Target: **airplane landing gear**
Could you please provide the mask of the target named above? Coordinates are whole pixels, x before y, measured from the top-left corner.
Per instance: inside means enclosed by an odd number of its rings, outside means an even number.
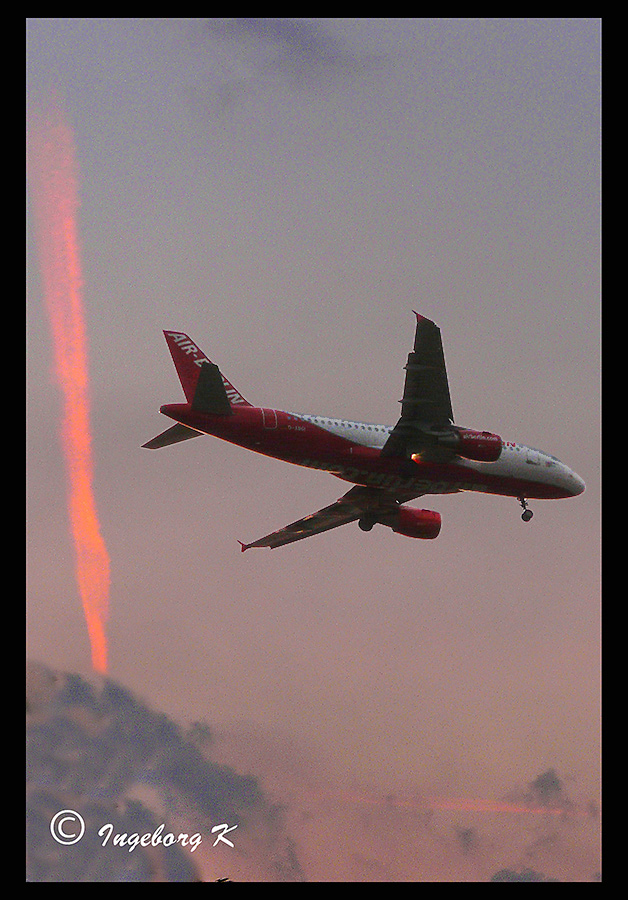
[[[524,510],[521,516],[522,520],[526,522],[530,521],[533,516],[533,512],[528,508],[527,501],[523,498],[519,498],[520,504]]]

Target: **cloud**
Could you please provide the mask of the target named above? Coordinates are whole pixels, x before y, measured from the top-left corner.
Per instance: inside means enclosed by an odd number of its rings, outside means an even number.
[[[456,826],[454,829],[455,834],[461,849],[465,853],[471,852],[477,843],[477,833],[475,829],[471,827],[466,827]]]
[[[529,792],[531,799],[535,800],[544,805],[557,805],[562,803],[569,802],[564,792],[563,783],[552,767],[537,777],[530,785]]]
[[[277,53],[276,59],[278,67],[285,67],[289,71],[306,68],[313,70],[345,65],[356,57],[348,51],[346,43],[331,34],[319,24],[296,19],[242,17],[225,20],[209,20],[208,29],[213,33],[237,41],[253,41],[276,49]]]
[[[34,881],[199,881],[199,856],[180,845],[137,847],[131,852],[120,852],[112,843],[105,853],[99,830],[109,823],[113,834],[152,834],[164,823],[165,832],[199,834],[209,849],[214,841],[212,826],[224,823],[237,826],[239,862],[266,880],[285,881],[303,880],[295,848],[284,829],[281,811],[266,797],[257,779],[211,761],[199,747],[199,735],[205,748],[210,730],[197,724],[192,731],[193,741],[168,717],[149,708],[123,687],[106,677],[94,683],[72,673],[59,673],[40,665],[29,665],[27,693],[27,878]],[[70,808],[81,814],[87,826],[81,843],[65,847],[53,842],[49,824],[57,811]],[[216,853],[210,863],[217,865]]]
[[[345,39],[331,33],[329,28],[311,20],[278,18],[241,17],[224,19],[208,19],[205,30],[211,40],[206,45],[209,63],[214,65],[214,76],[222,82],[219,92],[223,109],[231,107],[242,94],[255,88],[266,87],[278,79],[284,83],[302,88],[319,87],[335,83],[342,77],[353,77],[370,69],[382,57],[359,50]]]
[[[568,812],[573,806],[571,799],[567,795],[563,781],[552,767],[538,775],[524,790],[516,791],[509,795],[508,799],[517,802],[522,802],[532,807],[537,806]]]
[[[566,798],[563,782],[553,769],[545,770],[517,795],[531,807],[527,816],[521,808],[514,819],[507,809],[488,810],[485,804],[446,803],[430,805],[419,792],[400,795],[368,788],[328,772],[320,759],[286,733],[243,724],[220,729],[198,721],[185,730],[167,716],[150,708],[129,690],[109,678],[80,676],[32,664],[27,671],[27,878],[36,881],[195,881],[226,877],[234,881],[405,881],[409,880],[464,881],[491,880],[550,880],[541,871],[564,880],[589,880],[598,867],[598,820]],[[137,848],[131,853],[103,845],[97,831],[108,822],[115,834],[153,834],[162,822],[173,833],[201,834],[203,840],[195,853],[183,846]],[[78,845],[61,847],[52,840],[49,823],[57,811],[74,808],[86,821],[86,834]],[[233,836],[238,854],[225,847],[220,857],[212,847],[211,826],[222,823],[239,826]]]
[[[531,869],[524,869],[520,871],[511,870],[507,869],[503,869],[494,874],[489,881],[494,882],[559,882],[559,879],[548,877]]]

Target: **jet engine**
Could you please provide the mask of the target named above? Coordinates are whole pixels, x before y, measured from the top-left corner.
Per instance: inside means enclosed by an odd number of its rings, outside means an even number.
[[[456,428],[452,433],[439,437],[438,443],[452,450],[460,456],[464,458],[482,462],[494,462],[500,457],[502,448],[502,440],[500,436],[486,431],[481,432],[464,428]]]
[[[384,522],[389,525],[395,533],[414,538],[433,539],[437,537],[441,528],[441,516],[438,512],[402,506],[395,512],[393,520]]]

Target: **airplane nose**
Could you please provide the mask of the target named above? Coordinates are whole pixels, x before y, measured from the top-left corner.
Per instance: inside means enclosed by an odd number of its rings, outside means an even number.
[[[583,479],[574,472],[570,471],[570,477],[572,496],[577,496],[585,491],[585,483]]]

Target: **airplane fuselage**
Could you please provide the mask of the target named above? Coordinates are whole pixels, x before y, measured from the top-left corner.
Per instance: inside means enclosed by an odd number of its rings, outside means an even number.
[[[470,491],[522,498],[555,499],[576,496],[584,491],[584,483],[578,475],[554,456],[512,441],[502,440],[501,452],[496,462],[481,462],[460,458],[452,462],[433,462],[414,457],[410,472],[400,472],[399,460],[381,452],[392,431],[389,426],[358,422],[332,417],[294,413],[275,409],[233,404],[233,414],[228,416],[213,415],[193,410],[191,403],[162,405],[160,411],[173,420],[199,432],[215,436],[242,447],[283,461],[328,472],[349,483],[417,495]]]

